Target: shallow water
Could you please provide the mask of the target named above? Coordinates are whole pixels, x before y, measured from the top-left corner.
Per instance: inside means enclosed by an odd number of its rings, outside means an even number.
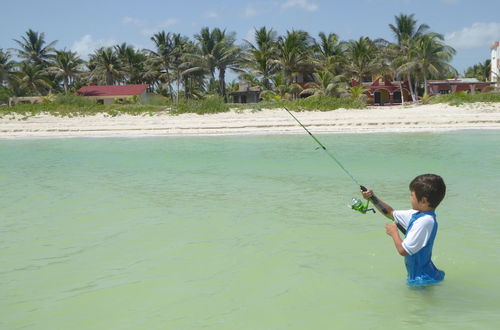
[[[306,135],[290,136],[183,138],[18,140],[0,142],[0,329],[323,329],[340,328],[363,329],[410,328],[495,328],[500,320],[500,222],[498,204],[500,177],[500,131],[445,133],[350,135],[323,135],[318,138],[333,151],[359,181],[374,189],[380,197],[396,208],[409,208],[408,183],[415,175],[430,172],[442,174],[448,186],[448,195],[437,211],[440,228],[434,249],[434,263],[446,272],[446,280],[438,286],[417,290],[406,287],[404,263],[385,234],[383,216],[357,214],[346,207],[352,197],[358,196],[357,186]]]

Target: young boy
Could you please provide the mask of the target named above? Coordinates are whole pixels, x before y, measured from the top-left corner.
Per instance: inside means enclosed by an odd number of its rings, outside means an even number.
[[[445,273],[435,267],[431,260],[432,250],[438,227],[435,210],[445,196],[446,188],[444,181],[440,176],[433,174],[418,175],[409,185],[410,190],[411,210],[396,211],[387,204],[379,200],[380,204],[375,206],[382,211],[384,207],[388,212],[382,212],[388,218],[395,221],[395,223],[386,224],[386,234],[392,237],[396,248],[400,255],[404,256],[407,272],[407,282],[410,286],[431,284],[439,282],[444,279]],[[403,241],[399,235],[396,223],[397,223],[408,229]],[[374,195],[372,190],[366,190],[361,192],[365,199],[369,199]]]

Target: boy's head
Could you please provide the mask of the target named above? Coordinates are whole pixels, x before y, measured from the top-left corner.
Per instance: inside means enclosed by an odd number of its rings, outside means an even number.
[[[438,206],[443,199],[445,195],[446,191],[446,186],[443,180],[440,176],[433,174],[424,174],[418,176],[412,180],[409,186],[410,191],[415,193],[416,198],[420,203],[424,198],[428,201],[428,206],[434,209]]]

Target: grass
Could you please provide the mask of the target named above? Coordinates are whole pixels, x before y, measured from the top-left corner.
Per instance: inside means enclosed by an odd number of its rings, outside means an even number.
[[[446,94],[437,96],[432,98],[432,103],[446,103],[451,105],[458,106],[465,103],[469,103],[484,102],[488,103],[495,102],[500,102],[500,93],[473,93],[475,94],[464,92],[456,92],[458,93]]]
[[[153,115],[159,112],[164,111],[165,107],[161,106],[137,104],[132,104],[120,105],[116,104],[108,105],[100,105],[96,104],[90,105],[76,105],[51,103],[49,104],[21,104],[11,107],[4,107],[0,108],[0,117],[8,115],[21,115],[25,117],[30,117],[45,113],[55,116],[64,117],[73,117],[94,115],[100,113],[106,114],[110,116],[115,116],[123,114],[136,115]]]
[[[307,98],[290,101],[270,102],[263,101],[258,103],[244,104],[232,104],[231,107],[237,109],[250,109],[256,111],[263,109],[273,109],[286,107],[291,110],[300,111],[314,110],[325,111],[329,111],[342,108],[351,109],[361,109],[366,107],[366,103],[361,100],[354,100],[350,98],[338,98],[322,96],[312,96]]]
[[[201,100],[183,100],[176,105],[168,98],[157,96],[149,97],[147,104],[139,102],[135,103],[102,105],[81,96],[61,94],[56,96],[53,103],[41,104],[21,104],[11,107],[0,107],[0,118],[9,115],[21,115],[23,120],[39,114],[45,113],[55,116],[67,117],[88,116],[102,113],[113,117],[124,114],[133,115],[153,115],[167,111],[172,114],[194,113],[202,115],[206,114],[227,112],[231,109],[238,111],[245,109],[256,111],[286,107],[291,110],[300,111],[314,110],[321,111],[335,110],[340,108],[353,109],[361,109],[366,107],[366,103],[361,100],[355,100],[351,98],[338,98],[322,96],[312,96],[308,98],[289,101],[274,102],[266,101],[257,103],[239,104],[230,104],[224,103],[222,98],[217,96],[210,96]],[[500,102],[500,93],[481,93],[469,94],[465,92],[436,96],[429,99],[433,103],[446,103],[457,106],[464,103],[485,102]]]
[[[186,100],[180,101],[178,105],[174,107],[172,112],[173,114],[192,113],[201,114],[199,115],[205,114],[218,113],[231,111],[228,104],[223,102],[223,98],[215,96],[211,96],[201,100]]]

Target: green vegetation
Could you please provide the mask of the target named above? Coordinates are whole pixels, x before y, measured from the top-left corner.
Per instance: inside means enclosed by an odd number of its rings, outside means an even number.
[[[178,105],[173,107],[174,110],[171,112],[174,114],[188,113],[205,114],[214,113],[227,112],[230,110],[230,106],[226,103],[224,103],[222,98],[216,96],[212,96],[202,100],[185,100],[178,103]]]
[[[140,115],[151,115],[167,111],[171,114],[175,115],[187,113],[205,114],[227,112],[233,109],[250,109],[256,111],[263,109],[269,109],[286,107],[292,110],[318,110],[325,111],[346,108],[356,109],[365,107],[366,103],[360,99],[333,97],[315,95],[307,98],[288,101],[264,101],[259,103],[247,104],[236,104],[224,103],[222,98],[218,96],[213,96],[200,100],[183,100],[177,104],[173,104],[165,99],[155,99],[151,104],[135,103],[127,103],[107,105],[97,104],[92,100],[77,96],[71,95],[58,95],[53,98],[55,102],[40,104],[21,104],[11,107],[0,107],[0,117],[17,114],[26,117],[34,116],[39,114],[46,113],[56,116],[70,117],[94,115],[98,113],[103,113],[112,116],[116,116],[121,114]]]
[[[106,105],[90,104],[77,106],[72,104],[51,103],[47,104],[21,104],[11,107],[0,107],[0,118],[9,115],[21,115],[25,117],[30,117],[45,113],[50,114],[54,116],[69,117],[85,116],[94,115],[100,113],[106,114],[110,116],[115,116],[123,114],[136,115],[152,115],[159,112],[165,111],[163,106],[136,104],[117,105],[119,104]]]
[[[456,93],[441,95],[432,98],[432,103],[446,103],[457,106],[465,103],[486,102],[500,102],[500,93],[476,93],[458,92]]]
[[[55,49],[57,42],[47,40],[45,34],[30,29],[17,40],[17,49],[0,50],[0,87],[9,92],[1,94],[3,103],[6,95],[29,96],[64,93],[68,94],[91,82],[96,85],[131,84],[145,83],[150,85],[150,91],[168,98],[171,103],[179,104],[176,111],[184,112],[197,107],[191,100],[205,100],[214,110],[212,95],[218,95],[223,101],[228,101],[228,91],[238,87],[235,82],[226,83],[227,71],[236,73],[252,87],[259,86],[263,92],[271,92],[282,101],[292,101],[307,95],[338,97],[349,88],[352,79],[359,81],[370,81],[381,78],[391,80],[406,80],[410,82],[412,99],[416,101],[417,86],[425,86],[425,81],[456,75],[456,70],[448,65],[456,51],[444,43],[443,35],[431,31],[427,24],[418,24],[413,15],[401,14],[395,17],[395,24],[387,24],[394,36],[394,41],[361,37],[356,40],[340,40],[338,35],[332,32],[320,32],[316,37],[303,30],[292,30],[280,35],[268,27],[255,29],[254,40],[238,42],[236,34],[225,29],[203,27],[200,32],[190,37],[177,33],[162,31],[151,36],[152,49],[137,49],[126,43],[94,50],[85,62],[73,51]],[[194,109],[196,113],[210,112],[210,110]],[[214,111],[223,111],[228,108],[221,106]],[[308,101],[319,107],[318,101]],[[136,103],[133,99],[124,103]]]
[[[0,107],[0,115],[17,114],[28,116],[45,112],[60,116],[82,116],[101,112],[113,116],[121,114],[152,114],[164,111],[174,114],[191,113],[203,114],[225,112],[231,109],[254,109],[286,107],[295,110],[334,110],[340,108],[365,108],[366,97],[362,86],[350,87],[352,80],[371,81],[375,79],[402,80],[409,81],[411,100],[418,101],[417,91],[427,91],[425,82],[429,79],[441,79],[457,75],[456,70],[449,64],[456,50],[445,44],[443,35],[431,31],[427,24],[418,24],[413,15],[399,14],[389,27],[394,37],[393,41],[363,37],[356,40],[340,40],[337,34],[320,32],[316,38],[304,30],[292,30],[280,35],[268,27],[255,28],[254,39],[238,45],[236,34],[225,29],[204,27],[191,38],[177,33],[162,31],[151,36],[152,49],[137,49],[127,43],[96,49],[85,62],[74,52],[55,49],[56,41],[48,42],[44,33],[29,30],[16,41],[17,49],[0,50],[0,104],[7,104],[9,96],[42,96],[43,104],[21,104],[11,108]],[[75,90],[91,82],[95,84],[148,84],[153,95],[143,99],[135,97],[117,101],[111,105],[98,105],[95,101],[74,95]],[[239,84],[235,81],[226,83],[227,71],[235,72],[252,87],[260,86],[263,101],[257,104],[229,104],[228,91],[238,90]],[[422,96],[421,102],[447,102],[451,104],[470,102],[499,102],[499,94],[457,94],[436,97]],[[490,64],[486,61],[467,70],[468,76],[484,80]]]

